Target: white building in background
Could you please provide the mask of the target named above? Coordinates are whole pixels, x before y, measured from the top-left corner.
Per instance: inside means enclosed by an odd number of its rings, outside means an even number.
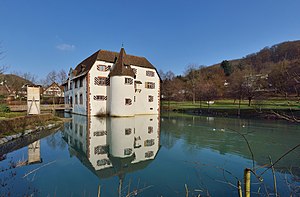
[[[66,109],[67,109],[77,114],[92,116],[101,116],[105,115],[116,116],[132,116],[142,114],[159,114],[160,108],[160,79],[157,71],[153,65],[145,58],[126,54],[124,48],[121,48],[120,53],[102,50],[99,50],[76,66],[74,70],[70,69],[68,81],[64,84],[64,89]]]
[[[52,96],[59,97],[64,97],[64,90],[55,82],[54,81],[51,85],[46,88],[43,92],[43,96],[50,96],[54,97]]]

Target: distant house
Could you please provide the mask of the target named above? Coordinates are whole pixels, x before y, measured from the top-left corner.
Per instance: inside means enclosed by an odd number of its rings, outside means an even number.
[[[53,82],[51,85],[46,88],[43,92],[43,96],[56,97],[64,97],[64,93],[63,86],[59,86],[57,83]]]
[[[126,54],[124,48],[121,48],[120,53],[103,50],[99,50],[76,66],[74,70],[70,69],[68,81],[64,84],[65,101],[66,107],[69,107],[72,112],[78,114],[89,115],[133,116],[139,114],[158,114],[160,110],[160,79],[158,73],[153,65],[145,58]]]

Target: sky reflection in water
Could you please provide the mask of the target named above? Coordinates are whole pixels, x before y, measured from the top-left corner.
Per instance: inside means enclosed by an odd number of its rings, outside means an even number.
[[[97,196],[98,186],[101,185],[101,196],[125,196],[129,193],[137,192],[142,196],[185,196],[185,183],[190,190],[190,196],[209,194],[213,196],[228,196],[237,195],[236,184],[236,178],[242,181],[244,168],[252,168],[252,161],[250,152],[244,139],[236,131],[243,133],[247,139],[254,154],[255,164],[258,174],[265,169],[259,167],[269,163],[268,154],[274,161],[299,142],[300,137],[299,126],[278,122],[221,118],[184,116],[176,114],[171,116],[138,116],[130,118],[88,118],[84,116],[73,115],[71,122],[65,123],[64,128],[60,131],[18,150],[12,152],[6,155],[6,159],[0,162],[1,170],[1,195],[6,195],[10,192],[12,196],[35,194],[39,196],[51,195],[64,196]],[[276,173],[278,189],[282,196],[290,195],[290,187],[299,186],[299,178],[300,150],[295,150],[276,165]],[[264,183],[271,194],[273,191],[272,172],[268,171],[264,176]],[[252,175],[252,192],[264,192],[265,188]],[[15,163],[19,160],[27,161],[27,165],[20,167],[9,169],[10,165]],[[287,169],[291,167],[294,176],[291,176]],[[290,180],[292,184],[287,184],[285,179]]]

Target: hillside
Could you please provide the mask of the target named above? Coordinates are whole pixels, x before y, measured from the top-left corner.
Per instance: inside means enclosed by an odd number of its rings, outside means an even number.
[[[296,41],[284,42],[270,47],[266,47],[258,52],[248,55],[240,59],[229,60],[225,60],[217,64],[211,66],[195,68],[189,68],[184,76],[179,76],[172,78],[165,77],[162,84],[162,93],[167,99],[177,101],[184,101],[209,100],[229,98],[238,99],[248,99],[250,107],[252,99],[271,98],[278,97],[287,99],[289,97],[300,99],[300,41]]]
[[[291,41],[285,42],[268,47],[264,48],[258,52],[248,55],[240,59],[228,60],[233,68],[233,70],[238,70],[236,69],[242,70],[246,69],[258,73],[270,73],[273,69],[279,65],[283,65],[290,69],[293,67],[294,70],[296,67],[300,67],[300,40],[296,41]],[[221,63],[220,63],[207,67],[216,68],[220,68]]]
[[[28,84],[33,84],[32,82],[21,77],[13,74],[1,74],[0,77],[0,90],[1,88],[0,94],[2,94],[3,95],[12,93],[14,91],[21,91],[23,85]]]

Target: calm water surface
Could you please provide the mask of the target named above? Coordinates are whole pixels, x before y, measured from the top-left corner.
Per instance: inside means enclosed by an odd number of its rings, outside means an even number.
[[[66,123],[61,130],[20,149],[1,156],[0,167],[0,196],[22,196],[26,195],[41,196],[97,196],[99,185],[101,196],[158,196],[186,196],[186,186],[189,191],[189,196],[207,195],[216,196],[237,196],[236,182],[243,179],[243,169],[252,167],[259,176],[269,163],[269,155],[275,161],[286,152],[300,143],[300,126],[277,121],[251,120],[205,117],[200,117],[178,114],[158,116],[139,116],[132,118],[88,118],[73,114],[71,122]],[[278,190],[281,196],[299,196],[300,190],[300,147],[280,160],[275,166],[275,172]],[[252,196],[265,196],[274,194],[272,170],[268,170],[262,176],[261,183],[252,173],[251,178],[251,188]],[[19,162],[24,164],[19,167],[13,167]],[[253,156],[249,150],[247,143],[249,143]]]

